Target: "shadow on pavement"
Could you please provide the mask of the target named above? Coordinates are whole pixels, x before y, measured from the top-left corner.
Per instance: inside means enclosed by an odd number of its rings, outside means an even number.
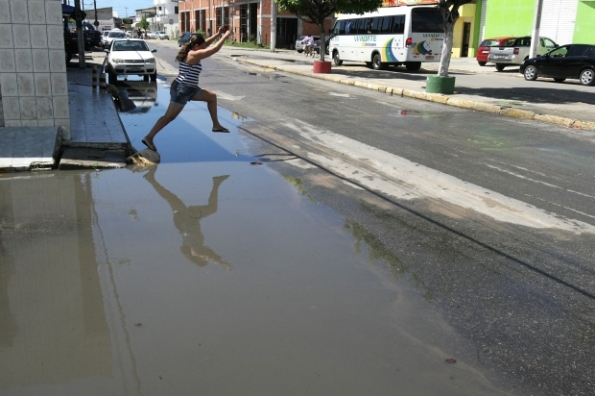
[[[524,87],[520,88],[480,88],[460,87],[456,86],[456,92],[459,94],[478,96],[489,98],[510,100],[525,101],[537,104],[566,104],[581,103],[595,105],[595,97],[592,92],[583,92],[569,89],[531,88]],[[555,84],[560,85],[560,83]]]

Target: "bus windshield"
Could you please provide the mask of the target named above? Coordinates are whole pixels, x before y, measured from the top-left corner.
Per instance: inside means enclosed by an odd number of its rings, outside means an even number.
[[[444,24],[439,8],[417,8],[412,10],[411,14],[412,18],[412,26],[411,31],[414,33],[444,33]]]

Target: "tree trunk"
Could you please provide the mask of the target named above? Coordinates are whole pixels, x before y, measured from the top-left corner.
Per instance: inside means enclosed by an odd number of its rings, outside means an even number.
[[[319,24],[320,36],[320,47],[319,45],[320,51],[320,60],[324,62],[325,61],[326,47],[325,39],[324,24]]]
[[[448,71],[452,53],[453,43],[453,34],[454,26],[457,20],[453,21],[449,21],[445,22],[445,32],[440,63],[438,71],[438,76],[444,77],[448,77]]]

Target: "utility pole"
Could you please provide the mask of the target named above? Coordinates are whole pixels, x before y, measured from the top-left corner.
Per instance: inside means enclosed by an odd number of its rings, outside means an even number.
[[[85,58],[85,41],[84,34],[82,26],[82,14],[80,4],[80,0],[75,0],[75,16],[77,35],[78,54],[79,64],[79,69],[86,69]]]
[[[96,0],[94,0],[94,9],[95,19],[94,23],[93,23],[96,29],[98,29],[99,23],[97,17],[97,11],[96,4]]]
[[[270,31],[271,35],[270,42],[270,47],[271,51],[275,51],[276,47],[276,29],[277,9],[277,5],[275,1],[271,1],[271,24]]]
[[[537,4],[536,8],[534,24],[532,35],[530,53],[529,57],[532,58],[536,57],[540,36],[539,34],[541,18],[543,4],[543,0],[537,0]]]

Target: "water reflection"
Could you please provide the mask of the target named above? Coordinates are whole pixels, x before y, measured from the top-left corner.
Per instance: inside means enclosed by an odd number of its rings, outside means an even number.
[[[136,113],[147,113],[153,106],[157,106],[157,82],[131,81],[118,81],[115,85],[117,92],[111,93],[116,95],[116,102],[121,112]]]
[[[230,175],[224,175],[211,178],[213,182],[207,205],[191,206],[187,206],[174,194],[161,185],[154,177],[158,166],[154,166],[144,177],[152,186],[159,195],[167,201],[173,212],[173,220],[174,224],[182,236],[183,243],[180,249],[182,253],[188,260],[201,267],[205,266],[211,261],[221,266],[227,270],[232,270],[231,265],[209,247],[204,245],[204,236],[201,230],[200,221],[201,220],[217,212],[218,198],[218,191],[220,186]]]

